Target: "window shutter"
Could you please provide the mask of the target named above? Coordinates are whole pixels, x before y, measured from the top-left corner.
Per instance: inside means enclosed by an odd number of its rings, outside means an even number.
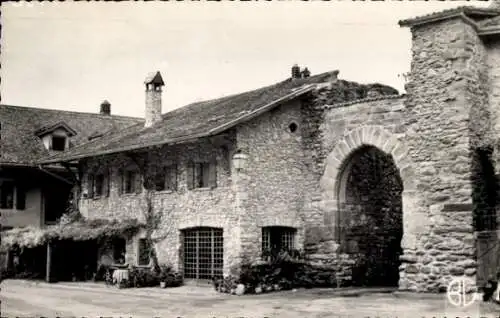
[[[175,191],[177,190],[178,179],[178,175],[177,166],[175,163],[173,166],[172,164],[172,190]]]
[[[112,169],[108,168],[104,176],[104,183],[103,187],[104,187],[103,191],[103,195],[106,197],[109,197],[110,192],[110,188],[111,170]]]
[[[17,185],[16,190],[16,209],[19,210],[23,210],[25,209],[26,201],[26,194],[25,190],[22,185]]]
[[[187,165],[187,188],[190,190],[194,188],[194,163],[191,161],[189,161]]]
[[[217,186],[217,161],[214,157],[214,159],[210,161],[209,165],[209,169],[208,184],[210,188],[216,188]]]
[[[124,184],[124,173],[123,169],[119,169],[118,174],[118,192],[120,196],[123,192]]]
[[[88,178],[87,186],[88,190],[88,196],[89,198],[93,198],[94,196],[94,177],[91,173],[90,175],[89,173]]]
[[[137,193],[141,193],[142,191],[142,176],[140,172],[137,172],[134,174],[135,178],[135,192]]]

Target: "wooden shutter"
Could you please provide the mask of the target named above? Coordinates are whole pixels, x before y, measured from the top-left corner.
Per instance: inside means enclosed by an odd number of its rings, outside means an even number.
[[[123,192],[124,184],[124,173],[123,169],[119,169],[118,172],[118,192],[120,196]]]
[[[142,177],[143,177],[139,171],[136,171],[134,175],[135,177],[135,193],[141,193],[142,191]]]
[[[111,170],[109,167],[105,172],[104,175],[103,194],[105,197],[109,197],[110,192],[110,188]]]
[[[210,188],[216,188],[217,186],[217,161],[215,158],[211,160],[209,164],[209,169],[208,184]]]
[[[95,197],[94,196],[94,176],[91,174],[89,174],[87,178],[88,197],[91,198]]]
[[[175,163],[173,166],[172,164],[172,169],[171,173],[172,177],[172,190],[175,191],[177,190],[178,178],[177,166]]]
[[[194,171],[195,167],[194,162],[190,161],[189,161],[187,165],[187,188],[190,190],[194,188]]]

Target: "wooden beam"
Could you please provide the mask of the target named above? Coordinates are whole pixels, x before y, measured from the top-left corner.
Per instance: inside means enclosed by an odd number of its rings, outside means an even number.
[[[49,241],[47,244],[47,248],[46,267],[46,282],[50,283],[51,282],[52,282],[51,270],[52,262],[52,247]]]

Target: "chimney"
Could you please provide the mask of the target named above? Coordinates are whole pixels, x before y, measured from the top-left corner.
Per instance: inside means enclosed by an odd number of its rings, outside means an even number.
[[[301,75],[302,73],[302,78],[308,78],[310,75],[311,74],[307,67],[306,67],[302,70]]]
[[[100,105],[100,114],[105,115],[110,115],[111,113],[111,104],[106,100],[104,100]]]
[[[158,122],[162,121],[162,101],[161,97],[162,93],[162,86],[165,85],[163,80],[159,71],[152,73],[145,79],[146,91],[145,118],[145,127],[150,127]]]
[[[300,67],[296,64],[292,66],[291,71],[292,79],[300,79],[301,77]]]

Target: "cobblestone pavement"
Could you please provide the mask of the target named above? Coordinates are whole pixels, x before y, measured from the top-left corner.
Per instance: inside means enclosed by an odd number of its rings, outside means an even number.
[[[261,295],[234,296],[217,293],[210,288],[186,286],[168,289],[152,288],[119,290],[112,287],[88,283],[65,283],[51,284],[12,280],[6,280],[0,286],[1,312],[2,317],[22,317],[35,316],[54,317],[58,316],[97,317],[244,317],[404,317],[500,317],[500,308],[493,304],[484,304],[476,303],[464,309],[453,306],[448,303],[445,295],[437,295],[389,293],[376,293],[372,291],[351,290],[344,291],[321,289],[290,291]]]

